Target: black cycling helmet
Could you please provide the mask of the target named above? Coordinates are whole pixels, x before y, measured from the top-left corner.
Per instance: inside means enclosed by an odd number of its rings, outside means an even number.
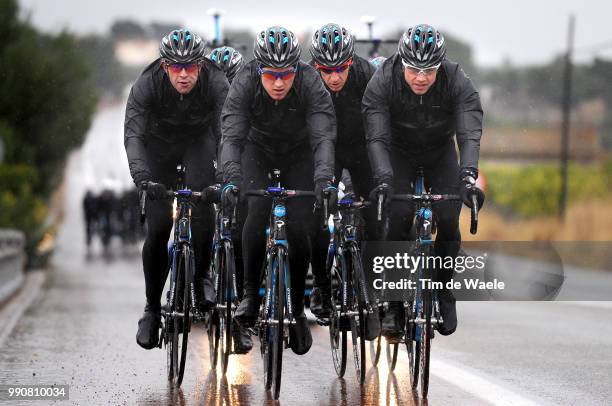
[[[354,37],[347,29],[336,24],[331,23],[325,25],[316,31],[313,35],[310,48],[310,52],[315,62],[321,65],[329,67],[334,67],[339,66],[345,63],[354,56]]]
[[[379,57],[372,58],[369,62],[377,69],[384,63],[387,58],[383,56],[377,56]]]
[[[424,24],[420,24],[408,29],[402,36],[399,42],[398,49],[399,54],[405,64],[413,66],[417,68],[425,69],[437,66],[444,60],[446,53],[446,44],[443,35],[432,26]]]
[[[291,31],[279,26],[274,26],[260,32],[257,36],[254,43],[254,57],[261,65],[274,68],[286,68],[297,64],[300,60],[301,48],[295,35]]]
[[[212,50],[206,57],[221,68],[225,73],[228,80],[231,83],[236,74],[245,63],[241,54],[235,48],[223,46]]]
[[[172,31],[163,38],[160,44],[160,55],[162,59],[170,63],[187,63],[198,62],[202,60],[206,52],[205,44],[201,37],[194,33],[186,29],[180,29]]]

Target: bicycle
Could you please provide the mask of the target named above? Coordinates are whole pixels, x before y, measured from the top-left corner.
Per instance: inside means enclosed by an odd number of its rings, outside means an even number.
[[[162,319],[160,339],[158,347],[166,346],[167,356],[167,378],[177,389],[181,385],[184,375],[188,344],[188,337],[193,319],[202,319],[196,307],[194,286],[195,266],[195,258],[192,244],[191,221],[191,209],[194,204],[201,201],[202,193],[185,188],[183,183],[185,168],[179,165],[177,169],[178,179],[176,191],[167,191],[166,198],[175,199],[174,214],[173,240],[169,247],[169,275],[170,281],[168,290],[166,294],[166,301],[161,310]],[[147,196],[145,183],[141,200],[141,222],[144,217]]]
[[[415,283],[416,289],[409,291],[409,297],[403,301],[405,317],[403,340],[408,353],[412,389],[417,390],[420,378],[421,397],[426,398],[428,393],[431,345],[431,341],[434,337],[434,328],[443,323],[436,289],[431,289],[427,286],[423,287],[419,281],[426,279],[433,280],[435,275],[426,274],[426,269],[421,265],[410,277]],[[435,220],[432,210],[433,204],[445,201],[462,201],[461,196],[453,194],[430,194],[425,189],[423,167],[418,167],[414,194],[403,194],[393,195],[392,201],[410,202],[415,204],[415,213],[414,222],[416,238],[414,248],[414,255],[427,258],[433,255],[434,243],[432,236],[435,232]],[[387,344],[386,352],[390,371],[393,371],[396,365],[400,343]],[[476,196],[472,196],[471,221],[470,233],[476,235],[478,223],[478,202]],[[382,208],[383,196],[379,193],[378,200],[378,221],[382,220]]]
[[[260,340],[260,351],[263,359],[264,375],[264,382],[266,391],[272,390],[273,399],[278,400],[280,393],[282,370],[282,352],[287,346],[289,331],[289,326],[296,323],[293,312],[293,305],[291,297],[290,275],[286,226],[286,211],[285,201],[292,198],[316,197],[313,191],[288,190],[281,186],[280,177],[280,170],[274,169],[271,176],[276,185],[263,190],[249,190],[244,195],[271,198],[272,202],[270,217],[270,223],[267,234],[266,250],[263,273],[265,282],[264,299],[260,307],[259,316],[254,329]]]
[[[359,243],[357,219],[359,210],[369,207],[371,202],[355,201],[351,195],[343,197],[338,203],[338,209],[333,218],[333,226],[329,227],[331,237],[328,252],[326,268],[330,276],[332,311],[328,322],[329,328],[332,357],[337,375],[343,377],[346,370],[348,347],[347,339],[348,333],[347,323],[350,328],[352,340],[353,358],[358,379],[361,385],[365,382],[366,360],[366,316],[375,312],[369,298]],[[318,323],[325,325],[324,320]]]
[[[215,305],[208,314],[207,329],[209,344],[210,363],[212,369],[216,368],[218,355],[221,359],[221,368],[224,375],[227,371],[229,356],[232,352],[232,330],[233,316],[239,303],[234,252],[234,247],[231,236],[232,226],[236,224],[236,208],[228,213],[221,203],[220,198],[216,197],[215,202],[215,228],[212,245],[211,266],[211,274],[216,294]],[[215,192],[220,192],[218,186]]]

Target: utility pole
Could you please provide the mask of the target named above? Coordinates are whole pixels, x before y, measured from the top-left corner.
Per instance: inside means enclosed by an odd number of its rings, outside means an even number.
[[[569,21],[568,32],[567,51],[565,57],[565,65],[563,77],[563,93],[561,103],[562,112],[560,170],[561,185],[559,199],[559,219],[564,221],[567,203],[568,185],[568,171],[569,149],[570,125],[572,90],[572,56],[574,41],[574,33],[575,19],[574,15],[570,15]]]

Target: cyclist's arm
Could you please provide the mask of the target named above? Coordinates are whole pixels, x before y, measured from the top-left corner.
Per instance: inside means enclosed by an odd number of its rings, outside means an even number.
[[[479,95],[470,80],[459,66],[455,64],[453,72],[448,74],[454,76],[454,86],[452,86],[451,91],[454,107],[454,112],[456,120],[456,134],[460,155],[460,165],[462,170],[468,169],[477,173],[480,147],[480,141],[482,133],[483,112]]]
[[[216,143],[215,158],[217,165],[215,171],[215,181],[222,181],[222,167],[220,163],[221,147],[221,114],[229,89],[229,83],[224,72],[220,69],[213,68],[212,65],[208,68],[209,70],[208,81],[210,85],[208,89],[208,99],[213,101],[214,106],[212,132],[215,138]]]
[[[147,119],[154,97],[154,78],[149,72],[145,71],[137,80],[132,87],[127,101],[124,126],[124,144],[126,151],[131,175],[136,185],[139,185],[141,182],[151,180],[151,172],[147,160],[145,145],[145,134],[147,126]]]
[[[304,100],[306,105],[306,120],[310,136],[310,142],[314,158],[314,183],[333,181],[335,158],[335,146],[337,133],[336,120],[334,109],[330,94],[325,88],[315,69],[305,64],[301,64],[299,68],[303,68],[301,88],[299,91],[304,94],[302,100]]]
[[[254,65],[251,63],[241,69],[234,79],[233,84],[229,90],[221,115],[221,132],[222,130],[220,163],[224,182],[238,184],[242,181],[241,164],[241,155],[251,124],[251,116],[250,107],[254,94],[253,78],[251,78],[251,69]]]
[[[208,77],[208,81],[209,85],[207,99],[213,101],[213,122],[212,129],[217,145],[220,143],[221,137],[221,114],[229,89],[229,83],[224,72],[211,64],[208,68],[209,72]]]
[[[373,75],[366,88],[362,101],[362,114],[366,131],[366,138],[369,158],[376,184],[385,183],[391,183],[393,176],[393,171],[390,160],[389,154],[389,150],[391,143],[391,121],[389,108],[390,98],[390,86],[392,86],[392,79],[385,77],[382,67]]]

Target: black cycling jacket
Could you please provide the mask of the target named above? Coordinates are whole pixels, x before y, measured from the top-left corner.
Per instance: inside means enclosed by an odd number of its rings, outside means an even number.
[[[436,80],[427,93],[421,96],[415,95],[405,81],[401,58],[396,54],[384,62],[369,82],[364,95],[362,107],[366,128],[368,151],[376,183],[389,183],[394,176],[388,153],[390,148],[395,148],[409,155],[416,156],[444,145],[456,134],[460,155],[461,170],[468,169],[477,172],[483,116],[479,95],[472,83],[457,63],[445,60],[438,71]]]
[[[305,63],[300,62],[291,90],[283,100],[276,101],[271,98],[262,86],[257,61],[253,60],[242,68],[232,82],[222,113],[221,122],[222,131],[221,160],[224,182],[238,183],[242,181],[241,164],[241,152],[247,140],[259,146],[270,156],[290,154],[300,148],[307,148],[309,143],[313,152],[315,165],[314,178],[315,183],[333,180],[336,122],[332,102],[315,69]]]
[[[365,131],[363,123],[361,108],[363,94],[370,79],[377,69],[365,59],[357,55],[353,56],[353,63],[350,68],[347,81],[339,93],[333,92],[326,86],[331,95],[334,107],[337,123],[337,139],[336,144],[338,149],[344,146],[359,144],[365,146]],[[311,60],[309,65],[314,66],[314,60]]]
[[[218,142],[220,138],[220,113],[228,91],[229,85],[223,71],[208,60],[204,60],[196,85],[189,94],[181,95],[175,90],[166,74],[163,70],[158,59],[149,65],[138,78],[131,90],[127,101],[124,128],[124,139],[131,175],[137,185],[144,181],[151,180],[151,173],[145,149],[149,140],[153,137],[169,144],[181,143],[188,138],[203,136],[214,136]]]

